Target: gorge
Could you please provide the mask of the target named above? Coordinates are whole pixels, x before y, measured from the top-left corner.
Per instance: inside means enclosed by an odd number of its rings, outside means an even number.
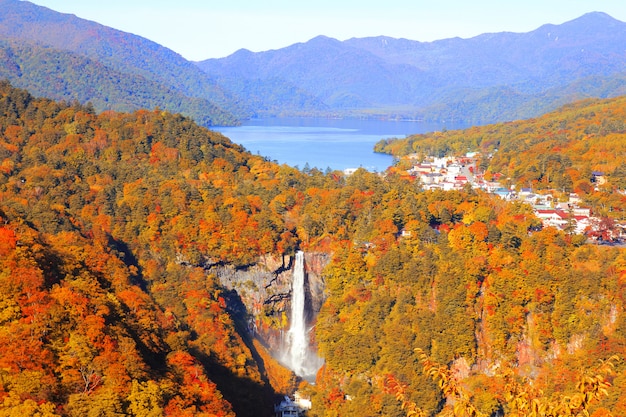
[[[482,415],[519,415],[500,392],[552,407],[568,406],[570,398],[594,394],[604,409],[624,416],[626,381],[623,364],[616,365],[614,378],[593,363],[613,364],[612,355],[623,356],[626,343],[626,253],[616,246],[590,244],[555,227],[543,227],[531,209],[473,189],[424,191],[405,170],[396,169],[383,176],[360,169],[352,174],[305,172],[250,154],[224,137],[167,112],[142,111],[131,114],[97,113],[85,107],[35,98],[0,81],[0,107],[3,111],[0,175],[0,334],[3,407],[13,415],[33,415],[28,408],[47,416],[142,415],[147,405],[159,415],[270,417],[277,394],[292,393],[296,385],[312,398],[310,416],[404,415],[405,404],[419,406],[430,415],[452,414],[445,393],[425,369],[462,378],[463,389]],[[499,152],[483,166],[521,186],[532,180],[537,187],[555,189],[564,179],[606,222],[622,223],[624,210],[624,99],[577,103],[540,119],[414,138],[428,155],[432,145],[463,150],[473,145]],[[315,343],[326,363],[311,387],[276,363],[285,348],[297,303],[317,315],[303,327],[315,327]],[[609,381],[615,389],[581,393],[577,369],[584,369],[584,380]],[[583,174],[596,170],[608,174],[601,187]],[[584,415],[609,415],[601,410]],[[573,157],[587,148],[584,158]]]
[[[213,266],[210,271],[216,274],[222,285],[233,293],[231,309],[239,310],[243,316],[247,317],[249,331],[259,338],[272,354],[277,359],[301,378],[310,381],[315,380],[315,374],[324,362],[318,356],[311,340],[311,333],[315,319],[320,310],[324,300],[325,285],[322,272],[330,260],[329,254],[298,251],[292,256],[264,256],[256,263],[244,269],[238,269],[228,265]]]

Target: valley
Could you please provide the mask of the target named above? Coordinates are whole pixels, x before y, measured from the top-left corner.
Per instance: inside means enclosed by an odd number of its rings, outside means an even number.
[[[383,37],[340,41],[323,36],[279,50],[256,53],[243,50],[223,59],[193,63],[149,40],[22,1],[0,0],[0,381],[0,416],[101,416],[271,416],[292,410],[310,417],[353,416],[616,416],[626,414],[626,251],[620,244],[626,225],[626,98],[622,97],[625,24],[599,11],[523,34],[502,33],[424,43]],[[290,163],[228,137],[261,116],[271,126],[285,128],[284,115],[309,130],[360,135],[360,125],[376,126],[362,141],[386,163],[381,167]],[[309,144],[297,143],[294,151],[311,158],[318,150],[359,154],[350,142],[338,151],[318,137]],[[276,129],[264,133],[276,140]]]

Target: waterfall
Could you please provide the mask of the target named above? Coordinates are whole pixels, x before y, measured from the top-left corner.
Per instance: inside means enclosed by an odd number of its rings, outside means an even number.
[[[296,253],[293,275],[291,305],[291,322],[288,334],[288,349],[286,361],[291,369],[298,375],[305,378],[314,377],[315,373],[321,365],[321,361],[311,349],[309,345],[309,329],[307,328],[306,305],[306,294],[304,260],[304,254],[301,250]]]

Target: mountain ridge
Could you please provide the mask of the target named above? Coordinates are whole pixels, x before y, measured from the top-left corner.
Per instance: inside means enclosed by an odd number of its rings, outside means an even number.
[[[236,123],[236,119],[207,100],[198,98],[191,98],[174,89],[147,79],[140,75],[123,73],[87,57],[68,51],[62,51],[32,43],[4,40],[0,39],[0,78],[11,80],[21,87],[55,100],[64,100],[70,102],[90,103],[98,110],[132,111],[141,108],[162,108],[177,113],[185,113],[202,125],[212,125],[219,121],[230,124]],[[85,86],[77,89],[77,85]]]
[[[187,61],[177,53],[145,38],[24,1],[0,0],[0,39],[14,47],[1,53],[0,73],[14,85],[53,99],[77,99],[83,103],[92,102],[98,111],[109,109],[129,111],[145,108],[159,108],[188,116],[205,126],[235,124],[237,120],[258,116],[318,116],[411,119],[434,121],[456,120],[468,124],[482,124],[533,117],[554,109],[568,101],[589,97],[609,98],[625,90],[626,49],[626,24],[602,12],[593,12],[559,25],[546,24],[533,31],[524,33],[504,32],[482,34],[468,39],[454,38],[423,42],[381,36],[340,41],[323,35],[284,48],[255,53],[242,48],[228,57],[197,62]],[[64,89],[61,94],[40,76],[50,71],[43,55],[49,56],[56,50],[54,60],[60,62],[58,78]],[[65,62],[75,62],[77,55],[89,60],[80,62],[94,76],[78,77]],[[44,54],[36,48],[48,48]]]
[[[228,57],[196,62],[198,66],[219,79],[227,73],[262,81],[270,74],[315,96],[328,106],[330,111],[387,114],[400,113],[399,117],[437,119],[440,108],[453,110],[456,101],[444,98],[451,97],[469,106],[461,117],[467,121],[485,123],[539,115],[524,109],[525,97],[537,101],[557,87],[572,90],[583,78],[601,76],[609,78],[619,76],[626,64],[626,24],[602,12],[593,12],[559,25],[546,24],[531,32],[520,33],[506,32],[482,34],[468,39],[451,38],[429,42],[421,42],[384,36],[352,39],[341,41],[321,35],[281,49],[255,53],[240,50]],[[503,104],[503,110],[490,116],[483,114],[481,108],[489,103],[484,101],[472,102],[477,90],[485,90],[481,95],[488,98],[490,89],[513,88],[519,98],[507,101],[506,96],[497,97]],[[546,98],[541,108],[554,109],[561,93]],[[597,93],[587,90],[592,96]]]
[[[38,44],[62,51],[68,51],[89,58],[123,74],[138,76],[162,86],[161,89],[170,89],[191,99],[207,100],[224,111],[240,117],[246,117],[247,111],[237,98],[231,96],[218,85],[210,77],[177,53],[143,37],[114,29],[95,22],[79,18],[75,15],[61,13],[26,1],[10,0],[1,0],[0,5],[4,11],[0,16],[0,39]],[[16,85],[20,85],[16,79],[10,79]],[[141,105],[136,105],[134,109],[140,109]]]

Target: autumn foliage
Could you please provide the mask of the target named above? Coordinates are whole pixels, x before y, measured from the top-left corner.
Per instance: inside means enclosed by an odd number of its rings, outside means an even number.
[[[433,415],[447,411],[452,397],[426,369],[436,362],[443,375],[455,375],[472,410],[487,415],[512,412],[503,393],[508,383],[526,381],[546,398],[577,394],[578,372],[626,352],[625,289],[626,257],[622,249],[586,245],[555,229],[542,229],[528,206],[508,203],[480,191],[425,191],[410,177],[391,170],[384,176],[360,170],[349,176],[283,167],[251,154],[219,134],[200,127],[181,116],[159,111],[96,114],[88,107],[39,99],[0,83],[0,415],[257,416],[272,416],[274,395],[291,392],[298,381],[276,363],[247,331],[245,312],[236,314],[213,268],[225,264],[244,270],[267,254],[291,255],[298,249],[329,252],[332,259],[324,273],[327,297],[316,324],[314,337],[326,362],[310,392],[313,402],[312,416]],[[624,364],[615,360],[615,372],[605,378],[614,387],[584,408],[597,415],[622,415],[626,409]],[[576,175],[576,165],[568,165],[564,175]],[[606,165],[610,173],[620,169]]]
[[[423,156],[465,155],[468,151],[480,153],[479,170],[488,180],[501,178],[504,186],[523,187],[552,193],[559,197],[574,192],[580,195],[587,206],[592,208],[597,215],[623,219],[626,202],[623,194],[615,191],[626,189],[626,123],[626,98],[620,97],[610,100],[590,99],[566,105],[558,110],[533,119],[517,121],[409,136],[405,139],[381,141],[376,146],[379,151],[390,153],[398,157],[414,153]]]

